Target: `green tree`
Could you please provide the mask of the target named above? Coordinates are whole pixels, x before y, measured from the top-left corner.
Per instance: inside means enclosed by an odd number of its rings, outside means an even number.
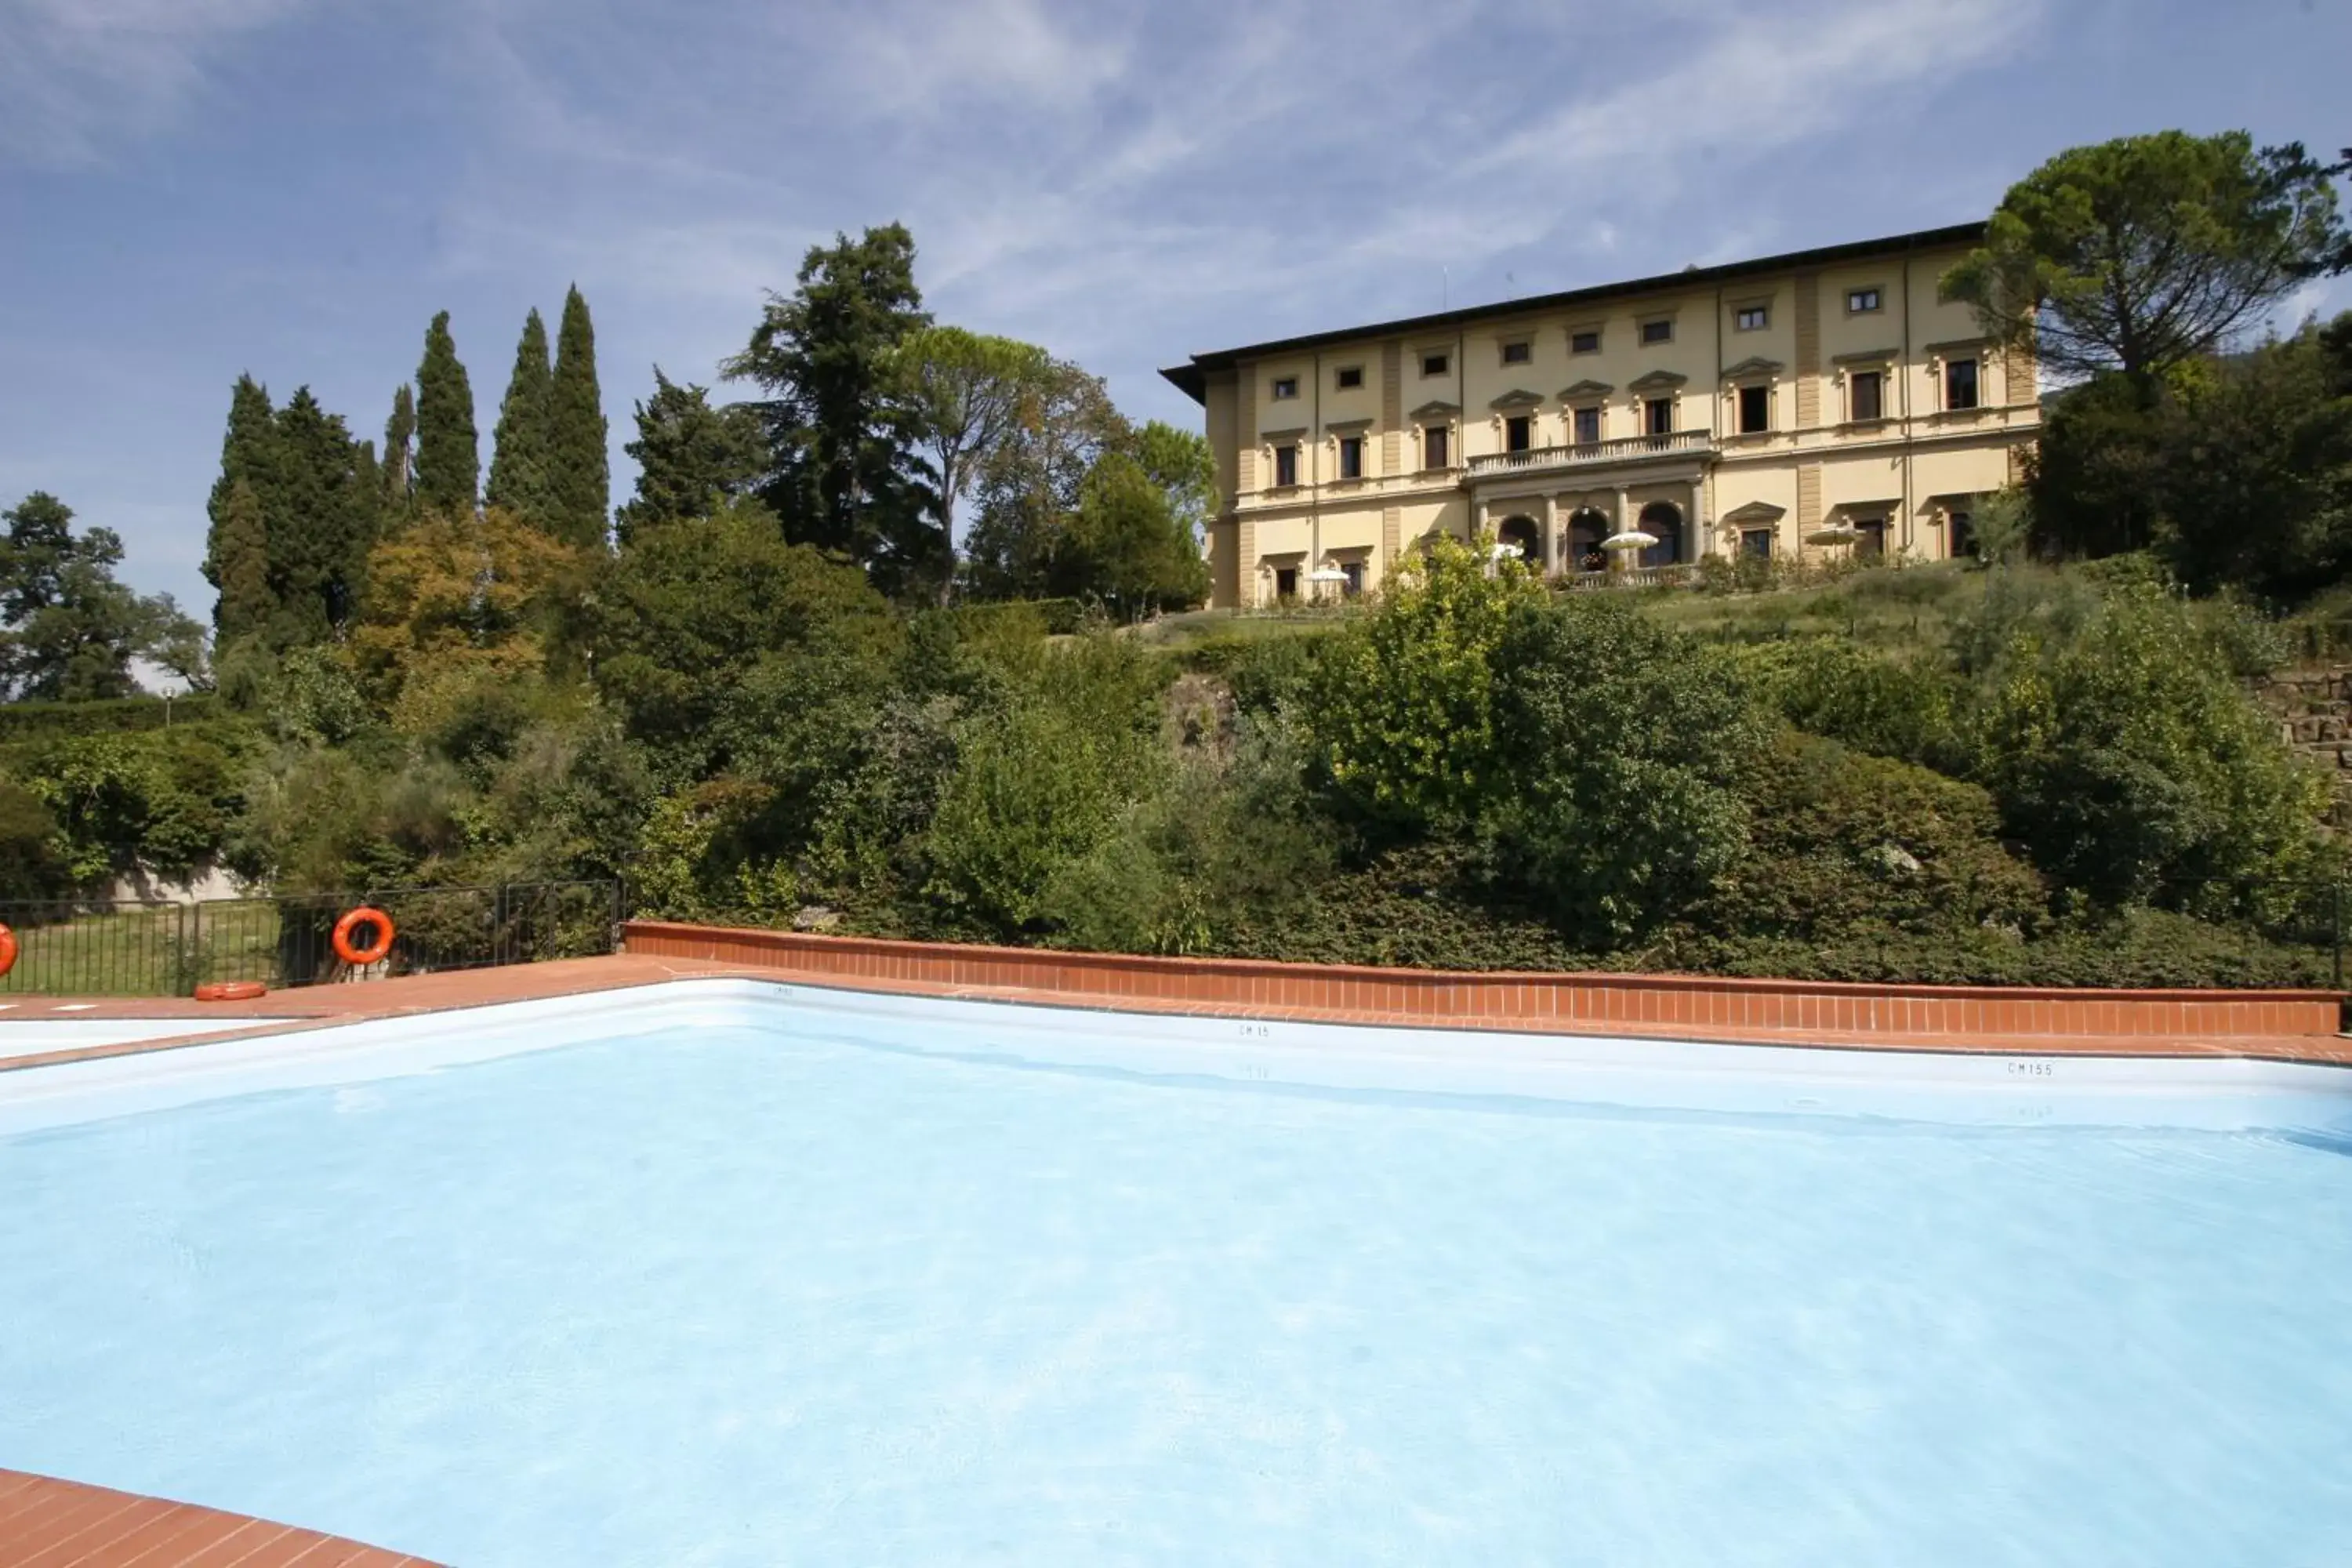
[[[1012,431],[991,450],[980,468],[977,483],[978,513],[966,539],[968,575],[972,592],[986,599],[1035,596],[1052,594],[1055,561],[1088,477],[1104,452],[1124,448],[1134,437],[1132,428],[1114,405],[1101,379],[1067,362],[1055,361],[1046,365],[1024,398]]]
[[[533,308],[527,315],[494,434],[495,443],[485,497],[487,505],[501,508],[541,528],[549,527],[552,374],[545,329],[539,312]]]
[[[740,405],[712,407],[706,387],[671,383],[656,365],[655,395],[635,405],[636,438],[624,448],[640,465],[635,497],[617,510],[616,537],[625,546],[635,531],[658,522],[709,516],[728,500],[745,493],[764,469],[766,455],[756,415]]]
[[[242,475],[234,481],[215,531],[214,554],[219,592],[214,619],[222,642],[265,632],[278,603],[270,586],[268,538],[261,501],[251,483]]]
[[[1190,525],[1170,506],[1169,492],[1139,461],[1120,451],[1100,457],[1082,488],[1079,505],[1055,546],[1052,584],[1063,595],[1100,596],[1132,619],[1163,605],[1197,604],[1207,593],[1207,571]]]
[[[1986,331],[2012,344],[2032,345],[2042,363],[2066,378],[2118,370],[2137,379],[2218,349],[2254,328],[2299,280],[2344,265],[2347,244],[2333,182],[2345,165],[2320,166],[2297,144],[2258,149],[2242,131],[2203,137],[2170,131],[2068,150],[2011,187],[1990,218],[1986,242],[1945,276],[1944,293],[1973,306]]]
[[[203,572],[207,581],[226,594],[228,563],[224,557],[225,534],[228,526],[228,506],[233,489],[242,482],[263,510],[261,528],[266,536],[269,500],[275,497],[278,481],[278,460],[275,413],[267,390],[247,374],[235,384],[223,447],[221,472],[214,484],[207,507],[210,524]],[[238,635],[226,626],[218,626],[223,637]],[[239,601],[239,614],[252,607],[251,601]],[[264,620],[274,604],[263,610]]]
[[[1465,824],[1491,786],[1497,763],[1493,658],[1509,626],[1514,605],[1542,595],[1541,584],[1517,561],[1496,561],[1448,537],[1438,536],[1400,565],[1396,581],[1371,614],[1335,637],[1318,662],[1309,722],[1340,797],[1370,820],[1407,828]]]
[[[548,404],[547,489],[551,532],[565,542],[584,551],[605,548],[609,523],[610,494],[608,437],[596,367],[593,330],[587,303],[576,285],[569,289],[562,320]]]
[[[893,224],[809,250],[792,296],[772,295],[746,349],[726,363],[728,375],[757,384],[768,395],[759,405],[771,447],[771,474],[761,493],[782,520],[788,538],[858,563],[887,594],[939,580],[943,542],[912,466],[918,418],[900,372],[899,350],[909,335],[929,324],[913,276],[914,242],[903,226]]]
[[[187,639],[192,629],[168,595],[142,598],[112,574],[123,556],[120,538],[110,530],[96,527],[73,535],[71,510],[53,495],[37,490],[0,517],[7,531],[0,542],[0,693],[12,700],[82,701],[128,697],[138,691],[131,662],[169,638]]]
[[[991,455],[1013,435],[1025,405],[1052,364],[1045,350],[1014,340],[973,333],[958,327],[929,326],[909,333],[898,355],[907,396],[913,406],[916,444],[930,465],[933,496],[940,532],[950,548],[941,553],[942,564],[952,562],[956,510]],[[949,579],[943,573],[940,584],[943,593]]]
[[[429,327],[416,380],[417,448],[415,493],[420,509],[447,512],[470,511],[477,504],[481,474],[473,396],[466,370],[459,359],[449,329],[449,312],[438,312]]]
[[[717,730],[730,700],[762,658],[823,651],[831,658],[885,668],[895,662],[902,633],[887,605],[856,571],[782,539],[772,514],[754,501],[737,501],[707,517],[662,522],[638,531],[596,576],[588,630],[597,685],[625,718],[632,734],[664,750],[676,767],[704,774],[720,770],[730,760]]]
[[[417,420],[413,389],[404,383],[395,392],[393,410],[385,427],[380,471],[384,498],[383,520],[385,528],[396,527],[413,513],[415,479],[415,441]]]
[[[1134,437],[1132,453],[1164,495],[1172,516],[1193,545],[1193,552],[1198,556],[1208,521],[1218,508],[1214,452],[1204,435],[1155,419],[1148,422]]]
[[[276,419],[279,462],[275,510],[265,500],[271,590],[278,602],[271,636],[280,647],[320,641],[348,621],[363,585],[366,555],[373,543],[381,498],[364,488],[355,447],[342,416],[325,411],[307,386],[298,389]]]

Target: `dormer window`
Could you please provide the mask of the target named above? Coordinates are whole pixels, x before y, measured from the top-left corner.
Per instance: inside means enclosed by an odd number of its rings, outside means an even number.
[[[1298,379],[1295,376],[1275,378],[1271,384],[1271,396],[1273,400],[1279,401],[1294,399],[1298,396],[1299,387]]]

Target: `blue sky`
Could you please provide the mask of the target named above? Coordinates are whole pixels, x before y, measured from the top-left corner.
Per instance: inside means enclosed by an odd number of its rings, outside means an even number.
[[[2352,26],[2347,0],[1654,0],[1636,5],[1201,0],[1153,6],[1103,0],[0,0],[0,505],[43,487],[127,539],[129,579],[209,609],[197,565],[230,382],[249,370],[281,397],[301,384],[374,436],[436,310],[450,309],[487,433],[527,308],[553,314],[574,279],[594,309],[619,500],[629,492],[630,410],[659,363],[672,376],[709,381],[813,241],[897,217],[916,233],[926,300],[943,320],[1034,340],[1104,374],[1130,415],[1198,419],[1153,369],[1203,349],[1460,304],[1980,217],[2010,182],[2063,145],[2176,124],[2336,147],[2352,139],[2340,91]],[[2352,307],[2341,279],[2293,309]]]

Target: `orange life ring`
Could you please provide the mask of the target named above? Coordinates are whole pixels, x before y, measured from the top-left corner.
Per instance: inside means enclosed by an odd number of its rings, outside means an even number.
[[[344,913],[333,928],[332,945],[337,956],[346,963],[357,967],[364,967],[381,962],[389,952],[394,941],[394,926],[389,916],[373,907],[362,906]],[[353,945],[352,934],[361,924],[373,922],[378,932],[373,942],[363,948]]]
[[[203,983],[194,988],[194,1000],[205,1003],[245,1000],[257,998],[267,994],[267,984],[255,981]]]
[[[18,958],[18,943],[15,933],[4,923],[0,923],[0,977],[5,976],[13,968]]]

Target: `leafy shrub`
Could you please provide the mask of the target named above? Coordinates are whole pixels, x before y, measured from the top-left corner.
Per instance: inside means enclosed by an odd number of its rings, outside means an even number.
[[[59,899],[71,890],[74,879],[71,866],[58,845],[56,821],[38,797],[15,783],[0,781],[0,897],[16,901]]]
[[[1319,657],[1309,718],[1323,758],[1342,800],[1364,817],[1401,830],[1466,819],[1491,784],[1495,760],[1492,661],[1517,603],[1542,597],[1542,587],[1516,563],[1503,562],[1491,571],[1477,552],[1443,536],[1399,568],[1398,578],[1371,613],[1334,636]]]
[[[86,886],[135,868],[183,880],[220,858],[245,806],[245,773],[255,738],[242,726],[213,724],[140,732],[105,732],[21,746],[10,757],[9,770],[25,791],[40,802],[55,823],[54,843],[73,883]]]
[[[1931,667],[1900,662],[1876,655],[1840,638],[1804,638],[1743,650],[1743,663],[1762,695],[1800,729],[1874,754],[1898,758],[1950,772],[1966,765],[1958,719],[1966,695],[1950,678]]]
[[[1746,809],[1734,785],[1769,732],[1754,700],[1724,654],[1665,634],[1613,596],[1582,595],[1557,607],[1520,604],[1496,648],[1493,710],[1496,761],[1477,825],[1495,875],[1556,919],[1570,940],[1607,949],[1651,928],[1700,895],[1738,858],[1746,839]]]
[[[2158,589],[2138,585],[2108,596],[2077,625],[2049,636],[2020,631],[1988,670],[1987,695],[1978,729],[1978,773],[2000,798],[2008,831],[2029,845],[2037,861],[2065,882],[2106,901],[2145,898],[2161,883],[2192,879],[2307,876],[2321,862],[2316,829],[2327,794],[2326,783],[2278,743],[2275,726],[2232,678],[2195,615]]]
[[[190,692],[171,698],[138,697],[84,702],[22,702],[0,704],[0,744],[40,739],[54,739],[106,732],[140,731],[207,721],[221,716],[220,700],[212,692]]]

